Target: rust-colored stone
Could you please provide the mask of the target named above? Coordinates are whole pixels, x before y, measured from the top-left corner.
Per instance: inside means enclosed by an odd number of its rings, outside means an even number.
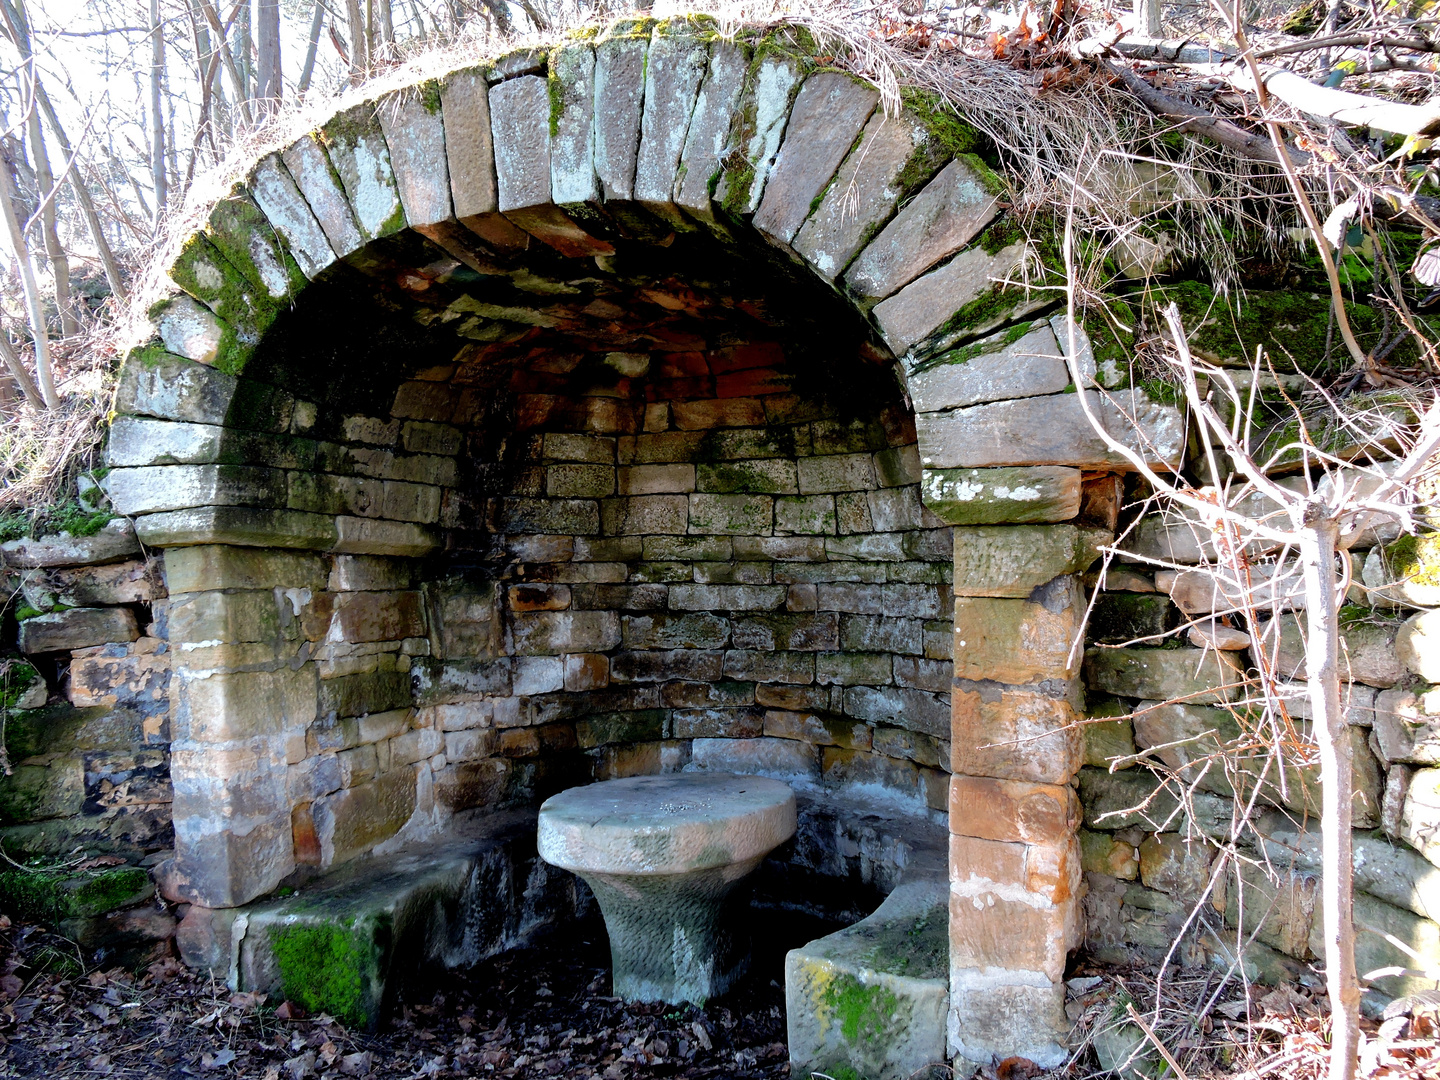
[[[957,775],[951,779],[950,828],[953,833],[985,839],[1043,844],[1067,844],[1082,819],[1078,798],[1071,787]]]

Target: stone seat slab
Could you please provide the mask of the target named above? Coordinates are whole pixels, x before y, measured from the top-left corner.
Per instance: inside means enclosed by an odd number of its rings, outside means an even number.
[[[938,875],[900,884],[870,916],[853,925],[788,952],[785,962],[786,1013],[792,1075],[862,1076],[868,1080],[900,1080],[929,1075],[925,1067],[946,1065],[946,1020],[949,1009],[948,884]]]

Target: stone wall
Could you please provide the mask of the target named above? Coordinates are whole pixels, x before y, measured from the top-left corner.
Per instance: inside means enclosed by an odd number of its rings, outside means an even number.
[[[1095,583],[1099,588],[1087,631],[1085,767],[1079,771],[1088,944],[1093,955],[1119,961],[1138,955],[1157,960],[1175,951],[1179,961],[1228,968],[1239,957],[1250,977],[1265,982],[1294,980],[1324,954],[1320,930],[1320,788],[1304,676],[1300,581],[1268,582],[1261,615],[1252,626],[1208,575],[1184,568],[1215,558],[1207,533],[1183,518],[1137,522],[1122,546],[1149,563],[1118,561]],[[1341,690],[1353,756],[1356,950],[1358,971],[1433,966],[1440,960],[1440,861],[1430,839],[1436,826],[1433,738],[1427,695],[1433,672],[1423,638],[1428,616],[1429,540],[1402,539],[1389,523],[1346,538],[1354,574],[1342,619]],[[1283,781],[1247,704],[1241,672],[1258,664],[1254,641],[1262,640],[1279,663],[1280,695],[1294,729],[1284,742]],[[1386,977],[1373,983],[1378,993],[1394,996],[1430,986],[1414,977]],[[1251,827],[1240,827],[1244,803],[1257,800]],[[1252,574],[1267,577],[1266,552],[1257,552]]]

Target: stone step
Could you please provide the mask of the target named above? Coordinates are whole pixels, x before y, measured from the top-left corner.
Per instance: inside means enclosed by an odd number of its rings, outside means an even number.
[[[312,1013],[325,1012],[348,1024],[373,1028],[383,1016],[395,990],[408,979],[428,969],[465,967],[528,941],[538,929],[575,916],[594,901],[574,876],[545,863],[537,857],[535,811],[493,815],[430,845],[355,863],[286,898],[252,906],[237,916],[232,932],[232,986],[296,1002]]]
[[[806,1076],[814,1073],[865,1080],[900,1080],[929,1076],[928,1065],[938,1077],[946,1063],[946,1023],[949,1006],[948,886],[942,875],[901,883],[868,918],[788,953],[784,969],[791,1075]]]

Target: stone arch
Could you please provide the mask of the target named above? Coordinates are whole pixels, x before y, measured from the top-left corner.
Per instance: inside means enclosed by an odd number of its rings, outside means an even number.
[[[731,592],[661,605],[667,619],[714,610],[785,612],[798,628],[821,605],[795,580],[746,582],[734,538],[750,536],[753,562],[795,560],[805,538],[820,560],[912,567],[913,581],[865,570],[833,607],[864,635],[892,616],[918,624],[909,685],[889,677],[874,723],[927,738],[888,756],[919,813],[948,811],[951,837],[951,1051],[974,1060],[1018,1052],[1047,1063],[1062,1057],[1064,956],[1078,942],[1076,742],[1078,580],[1117,504],[1120,460],[1087,426],[1045,295],[1009,285],[1024,252],[983,162],[950,154],[924,110],[886,117],[873,87],[815,63],[785,35],[737,44],[698,21],[620,20],[594,39],[514,53],[355,105],[259,161],[185,242],[169,271],[175,289],[151,308],[154,337],[131,353],[122,372],[110,449],[112,497],[146,544],[167,550],[178,894],[204,908],[237,907],[273,889],[302,862],[330,866],[424,830],[438,801],[470,805],[565,779],[566,738],[592,746],[655,744],[610,772],[660,768],[678,749],[672,711],[658,729],[638,696],[567,734],[538,713],[499,732],[492,710],[557,694],[606,692],[585,665],[621,646],[619,608],[575,606],[577,587],[630,586],[595,566],[705,559],[695,544],[622,548],[603,514],[681,514],[638,535],[726,538],[723,577],[686,586]],[[635,459],[636,439],[689,432],[772,432],[792,422],[810,424],[812,444],[770,453],[783,478],[761,477],[743,454],[699,463],[746,474],[729,494],[662,478],[669,461]],[[605,336],[637,311],[682,335],[705,323],[729,343],[703,349],[705,392],[657,399],[617,420],[618,387],[689,378],[678,360],[663,374]],[[836,638],[773,652],[809,657],[808,680],[718,663],[681,682],[767,686],[790,724],[823,723],[815,699],[781,689],[813,685],[817,653],[867,653]],[[1177,459],[1184,431],[1175,412],[1132,390],[1122,404],[1085,387],[1112,430],[1163,463]],[[783,742],[752,714],[695,726],[762,756]],[[533,750],[465,771],[445,755],[482,732]],[[809,496],[832,499],[829,530],[778,529],[776,503],[802,517]],[[504,561],[547,569],[535,579],[476,587],[472,563]],[[836,492],[858,495],[857,512],[892,515],[890,528],[842,531]],[[854,739],[829,728],[815,738],[844,776]],[[763,709],[758,698],[730,704],[697,692],[672,710]],[[953,525],[954,580],[936,581],[936,539]],[[490,721],[438,714],[461,699],[490,701]],[[747,511],[771,515],[763,531],[702,517]],[[931,733],[907,715],[943,704],[947,717]],[[495,554],[492,537],[532,537],[533,550]],[[540,549],[556,537],[587,545],[587,559]],[[538,370],[534,352],[586,356]],[[754,296],[786,296],[789,312],[764,311]],[[794,771],[795,761],[765,759],[752,767]],[[831,444],[814,445],[815,424],[831,424]],[[890,784],[855,765],[854,782]],[[606,300],[573,283],[605,281]],[[703,626],[680,632],[693,654]],[[1094,374],[1081,331],[1080,371]],[[529,649],[538,634],[564,643]]]

